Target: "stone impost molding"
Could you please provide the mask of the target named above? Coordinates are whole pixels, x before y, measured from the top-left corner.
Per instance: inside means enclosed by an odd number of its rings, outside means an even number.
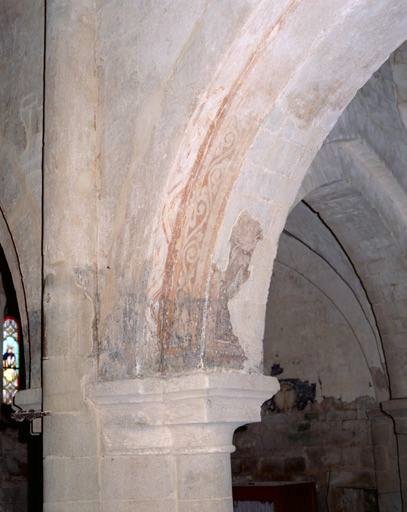
[[[407,401],[406,397],[401,399],[395,399],[384,402],[382,404],[383,411],[393,418],[395,425],[395,429],[397,434],[403,434],[407,435]]]
[[[272,377],[234,372],[218,373],[199,373],[168,378],[150,378],[99,383],[90,387],[87,392],[87,397],[93,404],[97,411],[100,423],[102,440],[102,451],[106,454],[175,454],[233,452],[232,438],[234,430],[241,425],[260,421],[261,404],[275,394],[279,388],[277,379]]]

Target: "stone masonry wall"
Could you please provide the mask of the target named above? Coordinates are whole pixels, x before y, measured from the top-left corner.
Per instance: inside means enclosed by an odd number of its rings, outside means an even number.
[[[263,410],[262,422],[242,427],[236,431],[234,440],[237,450],[232,456],[232,470],[235,481],[316,481],[320,511],[351,512],[365,512],[377,510],[374,459],[370,423],[367,413],[376,403],[370,398],[361,398],[349,403],[331,398],[327,398],[319,403],[310,404],[302,411],[295,410],[283,413],[273,412]]]

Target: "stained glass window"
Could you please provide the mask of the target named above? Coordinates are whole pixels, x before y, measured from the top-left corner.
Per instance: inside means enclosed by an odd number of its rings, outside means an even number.
[[[8,316],[4,318],[3,327],[3,403],[7,404],[11,404],[19,386],[19,341],[19,331],[18,324],[15,318]]]

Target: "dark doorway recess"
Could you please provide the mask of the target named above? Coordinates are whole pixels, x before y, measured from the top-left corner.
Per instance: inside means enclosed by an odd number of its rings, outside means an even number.
[[[0,419],[0,509],[16,512],[40,512],[43,507],[42,435],[31,435],[29,423],[18,423],[11,418],[12,406],[1,403]],[[3,320],[4,316],[12,317],[17,320],[20,330],[20,377],[19,388],[24,389],[27,383],[25,354],[23,334],[21,328],[20,310],[11,273],[3,250],[0,245],[0,275],[5,297],[5,310],[0,312],[1,324],[1,345],[3,349]]]

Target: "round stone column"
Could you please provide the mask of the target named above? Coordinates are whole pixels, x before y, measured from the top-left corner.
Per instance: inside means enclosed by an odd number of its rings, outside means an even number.
[[[234,449],[232,442],[234,430],[242,424],[260,421],[261,404],[278,390],[278,381],[272,377],[226,372],[222,373],[202,373],[165,379],[154,379],[132,380],[98,384],[89,388],[87,395],[95,406],[100,426],[101,464],[101,501],[103,512],[129,511],[147,512],[233,512],[230,454]]]
[[[47,0],[46,20],[45,98],[43,220],[44,293],[43,298],[44,325],[43,366],[43,407],[52,414],[44,419],[44,512],[99,512],[99,493],[96,425],[92,411],[83,399],[83,388],[95,372],[94,327],[96,315],[96,261],[97,217],[96,213],[97,153],[96,119],[98,92],[95,55],[96,35],[96,9],[94,0]]]

